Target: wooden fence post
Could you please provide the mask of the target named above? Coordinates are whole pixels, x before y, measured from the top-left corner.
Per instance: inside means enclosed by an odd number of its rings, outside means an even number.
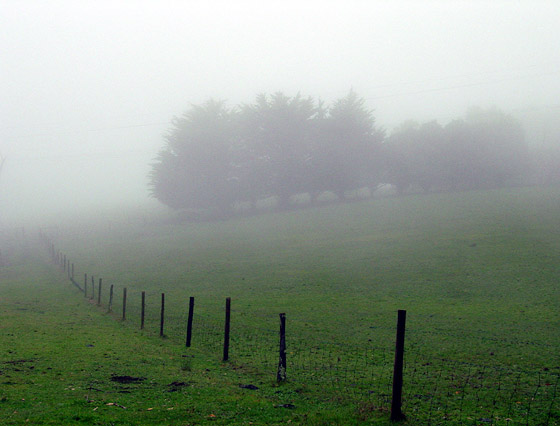
[[[91,279],[91,284],[92,292],[90,296],[90,298],[92,301],[95,297],[95,286],[94,277],[92,274]]]
[[[192,329],[193,316],[194,308],[194,297],[190,297],[189,302],[189,308],[188,317],[187,328],[186,347],[191,347]]]
[[[127,290],[125,287],[123,290],[123,302],[122,317],[123,322],[126,318],[126,302]]]
[[[84,276],[84,297],[88,298],[87,297],[87,284],[88,286],[87,277],[87,273],[85,273]]]
[[[401,421],[406,419],[406,417],[402,412],[402,399],[403,377],[404,345],[405,334],[406,314],[406,310],[398,310],[398,315],[396,341],[395,358],[394,365],[392,398],[391,415],[390,417],[391,421]]]
[[[163,337],[164,335],[164,318],[165,300],[165,296],[163,292],[161,295],[161,302],[160,321],[160,337]]]
[[[279,361],[277,373],[277,382],[281,382],[286,381],[287,376],[286,373],[286,369],[287,365],[286,360],[286,345],[285,332],[286,320],[285,313],[279,313],[280,321],[280,331],[279,354]]]
[[[223,352],[223,361],[228,361],[229,357],[229,349],[230,331],[230,327],[231,305],[231,299],[229,296],[226,300],[225,323],[224,341]]]
[[[72,263],[71,268],[71,279],[74,280],[74,263]]]
[[[97,305],[100,306],[101,306],[101,298],[102,282],[102,278],[99,278],[98,289],[98,298]]]
[[[144,329],[145,315],[145,291],[142,291],[141,296],[141,320],[140,329]]]
[[[108,312],[109,314],[112,310],[113,298],[113,291],[114,289],[113,284],[111,284],[110,289],[109,297],[108,308]]]

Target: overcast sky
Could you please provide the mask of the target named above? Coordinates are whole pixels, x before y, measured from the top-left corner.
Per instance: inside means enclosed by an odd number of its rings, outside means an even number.
[[[560,1],[348,1],[117,1],[58,1],[0,0],[0,154],[7,159],[0,180],[0,223],[29,210],[65,208],[114,202],[141,203],[147,198],[146,175],[172,117],[209,98],[224,99],[231,105],[251,101],[260,92],[309,95],[329,102],[354,89],[375,111],[378,125],[390,130],[405,119],[448,121],[463,114],[469,106],[496,106],[507,112],[554,110],[560,103]]]

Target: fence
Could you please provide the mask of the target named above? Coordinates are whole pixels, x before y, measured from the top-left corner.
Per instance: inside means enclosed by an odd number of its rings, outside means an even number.
[[[366,417],[373,411],[391,413],[392,420],[400,420],[406,416],[417,424],[430,425],[560,425],[560,400],[559,396],[560,367],[556,366],[536,371],[504,366],[484,365],[423,355],[411,345],[400,362],[403,351],[395,353],[394,341],[384,345],[366,338],[358,344],[339,343],[336,339],[305,339],[286,333],[283,342],[279,335],[277,313],[275,322],[261,328],[256,321],[245,321],[234,311],[235,301],[226,301],[225,316],[219,317],[200,301],[186,297],[181,308],[165,306],[165,294],[148,294],[144,291],[107,286],[101,278],[85,275],[83,280],[76,277],[74,265],[65,255],[58,251],[46,236],[41,235],[54,263],[58,265],[72,283],[94,304],[102,306],[116,318],[185,346],[197,346],[226,360],[235,368],[243,368],[252,373],[256,380],[267,380],[276,375],[278,380],[288,379],[320,398],[356,404],[360,414]],[[399,329],[402,338],[405,325]]]

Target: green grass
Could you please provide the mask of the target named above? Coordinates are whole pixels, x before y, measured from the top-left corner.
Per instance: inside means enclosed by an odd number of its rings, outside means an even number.
[[[103,277],[103,308],[93,306],[42,257],[3,268],[1,328],[2,353],[0,381],[15,383],[2,386],[1,407],[15,413],[1,421],[19,425],[29,418],[35,423],[162,424],[284,424],[288,421],[304,424],[387,424],[388,418],[396,309],[408,310],[404,403],[409,424],[560,424],[558,385],[560,337],[559,329],[560,187],[439,194],[377,200],[211,223],[173,224],[98,221],[85,228],[64,228],[52,240],[76,265],[76,276]],[[288,320],[288,383],[278,388],[274,383],[279,312],[286,312]],[[224,297],[233,298],[231,362],[220,363]],[[193,348],[184,349],[185,320],[189,295],[196,298]],[[111,374],[147,377],[125,394],[110,379]],[[166,339],[158,338],[160,292],[166,292]],[[138,331],[140,291],[147,291],[147,329]],[[127,322],[119,321],[122,287],[128,288]],[[108,285],[115,285],[114,315],[106,314]],[[35,368],[21,367],[6,362],[32,358]],[[175,392],[166,392],[173,381],[189,383]],[[254,391],[238,388],[247,382],[260,387]],[[275,406],[290,403],[297,407],[292,410]],[[42,403],[32,404],[26,392]]]
[[[205,424],[281,424],[303,421],[311,416],[329,422],[344,413],[331,407],[320,408],[312,405],[304,398],[298,398],[296,410],[278,407],[292,402],[291,395],[296,394],[293,386],[276,386],[272,379],[266,381],[260,390],[241,389],[240,384],[250,384],[251,377],[196,349],[186,350],[181,346],[134,331],[85,301],[61,280],[60,274],[41,259],[32,258],[2,270],[3,285],[0,289],[0,339],[2,343],[0,355],[0,424],[12,425],[35,424],[106,424],[125,425],[148,424],[176,425]],[[143,379],[139,382],[121,383],[112,380],[112,376],[129,376]]]

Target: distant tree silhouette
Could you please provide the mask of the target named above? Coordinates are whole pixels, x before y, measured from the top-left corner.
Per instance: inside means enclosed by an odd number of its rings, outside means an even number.
[[[475,188],[496,187],[515,183],[528,169],[528,149],[520,123],[512,117],[494,109],[483,110],[478,108],[469,110],[464,119],[455,119],[443,128],[435,120],[421,125],[415,122],[406,122],[392,132],[384,145],[384,157],[386,162],[387,180],[396,186],[400,193],[415,185],[425,191],[436,188],[450,190]]]
[[[236,136],[233,121],[233,112],[227,109],[223,102],[211,100],[199,106],[193,105],[182,117],[173,119],[173,127],[165,137],[166,143],[153,163],[150,178],[150,186],[152,195],[163,203],[173,208],[190,209],[202,209],[221,214],[227,213],[234,198],[234,194],[232,182],[235,176],[232,168],[230,151],[233,145],[232,141]]]
[[[290,196],[298,192],[307,191],[309,186],[310,160],[314,148],[313,123],[317,116],[318,110],[313,99],[309,97],[305,98],[298,94],[294,98],[278,92],[270,96],[263,94],[257,96],[255,103],[241,106],[239,115],[240,135],[245,149],[243,183],[245,195],[252,199],[261,198],[274,195],[278,197],[281,208],[288,205]]]
[[[317,141],[313,164],[314,168],[314,181],[313,188],[315,192],[330,190],[335,192],[342,199],[346,191],[365,186],[374,186],[378,184],[381,176],[381,165],[380,150],[384,135],[384,131],[376,127],[373,112],[365,107],[365,100],[351,90],[346,96],[335,101],[318,123],[317,128]]]

